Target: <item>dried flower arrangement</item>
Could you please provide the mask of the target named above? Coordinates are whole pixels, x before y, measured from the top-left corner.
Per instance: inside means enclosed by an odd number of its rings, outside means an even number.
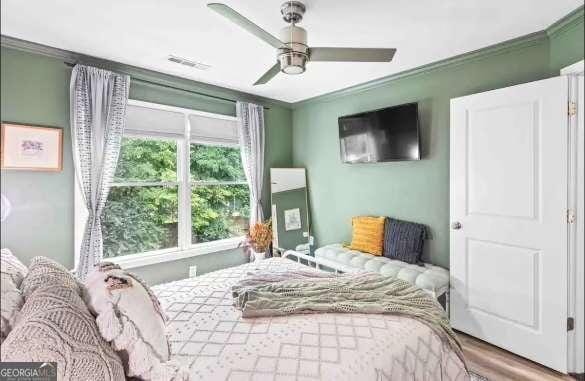
[[[272,226],[271,219],[265,222],[261,222],[257,223],[250,227],[249,231],[241,245],[249,252],[250,249],[254,250],[254,252],[262,253],[266,252],[269,248],[272,241]]]

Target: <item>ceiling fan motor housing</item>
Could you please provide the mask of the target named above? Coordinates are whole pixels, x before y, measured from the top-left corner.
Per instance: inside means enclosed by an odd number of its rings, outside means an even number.
[[[309,49],[307,43],[307,34],[306,30],[293,24],[280,30],[280,39],[284,44],[284,46],[278,49],[278,58],[282,72],[288,74],[300,74],[304,72],[309,58]]]
[[[281,13],[285,22],[290,23],[297,23],[301,21],[306,10],[305,6],[302,2],[298,1],[286,1],[281,6]]]

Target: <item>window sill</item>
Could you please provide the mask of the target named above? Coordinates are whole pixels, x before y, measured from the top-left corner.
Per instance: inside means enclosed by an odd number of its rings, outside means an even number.
[[[125,269],[129,269],[167,262],[199,256],[238,248],[244,237],[236,237],[210,242],[196,244],[185,250],[180,250],[176,248],[166,249],[154,251],[111,258],[104,258],[104,261],[112,262],[119,265]]]

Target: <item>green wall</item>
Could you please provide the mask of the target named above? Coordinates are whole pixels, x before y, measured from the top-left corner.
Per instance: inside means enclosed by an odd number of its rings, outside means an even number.
[[[308,223],[307,219],[308,215],[307,204],[307,187],[273,193],[271,196],[273,205],[276,205],[277,215],[277,230],[279,247],[285,249],[295,249],[298,245],[308,243],[308,238],[303,236],[303,232],[308,232]],[[300,208],[301,224],[301,229],[286,231],[285,226],[285,219],[284,214],[286,210]]]
[[[318,246],[336,242],[350,241],[351,217],[357,215],[385,215],[429,225],[431,239],[427,241],[424,259],[444,267],[449,267],[449,123],[450,99],[470,94],[551,77],[551,70],[583,58],[582,14],[580,39],[573,37],[579,27],[555,38],[552,50],[547,33],[543,32],[522,41],[515,41],[462,57],[393,79],[389,79],[367,86],[362,86],[309,100],[296,105],[293,114],[293,163],[295,167],[306,167],[310,190],[311,222]],[[338,129],[337,120],[340,116],[410,102],[418,102],[420,110],[422,151],[422,161],[372,164],[342,164],[339,155]]]
[[[387,215],[423,223],[430,227],[431,237],[427,244],[426,260],[448,267],[449,239],[449,102],[451,98],[557,75],[559,69],[583,58],[583,7],[547,30],[523,40],[487,49],[440,63],[293,105],[293,111],[280,103],[271,104],[265,114],[267,147],[265,167],[307,167],[312,231],[319,245],[350,240],[350,217],[362,214]],[[2,171],[2,190],[13,203],[13,212],[2,226],[1,246],[8,247],[26,261],[36,255],[51,256],[69,267],[73,267],[73,170],[70,150],[69,115],[69,84],[70,70],[61,60],[3,47],[1,51],[1,120],[64,128],[64,170],[59,173]],[[415,101],[420,105],[423,158],[420,162],[344,165],[339,160],[337,118],[342,115]],[[187,276],[189,264],[197,264],[199,273],[245,262],[241,249],[139,268],[135,270],[153,284]],[[141,82],[133,81],[130,98],[225,114],[234,114],[234,104]],[[247,95],[182,79],[204,93],[240,98]],[[265,214],[270,214],[269,176],[266,175],[263,196]],[[159,80],[168,82],[169,77],[161,74]]]
[[[50,173],[19,171],[2,171],[2,191],[10,200],[13,206],[11,214],[1,227],[1,246],[11,248],[15,254],[26,262],[36,255],[50,256],[71,269],[74,261],[73,204],[73,185],[74,178],[69,125],[69,85],[71,69],[60,60],[3,47],[1,51],[1,120],[13,122],[60,127],[64,129],[64,165],[62,173]],[[199,273],[242,263],[246,260],[241,250],[234,250],[226,252],[206,255],[178,261],[139,268],[133,270],[152,284],[187,277],[189,264],[197,264]],[[181,91],[136,81],[131,84],[130,97],[134,99],[231,115],[235,115],[235,105],[230,102],[223,102]],[[292,148],[291,109],[271,103],[265,113],[266,137],[266,168],[291,166]],[[269,213],[270,208],[269,178],[265,182],[263,202],[265,210]]]
[[[583,7],[577,10],[558,23],[552,26],[547,32],[549,36],[550,46],[550,66],[552,74],[558,74],[560,69],[583,59],[584,55],[584,18]]]
[[[310,192],[309,202],[310,206],[312,231],[316,238],[317,246],[335,242],[349,241],[351,232],[350,221],[352,216],[361,214],[386,215],[423,223],[429,226],[432,238],[426,244],[425,259],[448,268],[449,262],[449,99],[461,96],[550,77],[558,74],[561,68],[583,59],[583,6],[540,34],[449,60],[440,64],[413,70],[409,73],[344,90],[296,104],[293,114],[293,163],[295,167],[306,167]],[[339,116],[409,102],[419,102],[420,109],[423,161],[414,162],[345,165],[340,162],[337,120]]]
[[[12,211],[7,220],[2,223],[2,247],[8,247],[22,260],[26,262],[31,258],[39,255],[48,256],[56,259],[68,267],[73,268],[73,171],[69,127],[69,84],[70,70],[63,63],[41,56],[37,56],[2,48],[1,53],[1,121],[58,127],[64,128],[63,172],[50,173],[23,171],[2,171],[2,191],[12,203]]]

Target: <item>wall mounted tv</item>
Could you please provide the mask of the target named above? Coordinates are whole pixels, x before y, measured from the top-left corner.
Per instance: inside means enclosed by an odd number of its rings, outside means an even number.
[[[418,105],[416,102],[402,105],[340,117],[338,118],[341,159],[344,163],[368,163],[394,161],[420,160]]]

